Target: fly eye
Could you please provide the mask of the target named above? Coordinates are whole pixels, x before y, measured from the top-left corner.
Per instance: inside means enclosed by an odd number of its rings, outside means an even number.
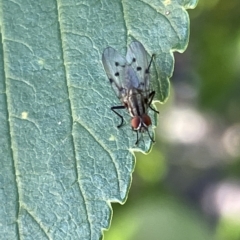
[[[147,114],[143,114],[142,116],[142,120],[145,125],[148,126],[152,124],[151,119]]]
[[[141,122],[140,119],[140,117],[136,116],[132,118],[131,121],[131,125],[134,130],[138,129]]]

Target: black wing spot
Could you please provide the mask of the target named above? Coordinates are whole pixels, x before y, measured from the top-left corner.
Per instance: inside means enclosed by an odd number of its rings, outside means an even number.
[[[148,74],[150,73],[148,68],[147,70],[146,68],[145,73]]]
[[[141,67],[137,67],[137,71],[141,71],[143,69]]]
[[[117,62],[115,62],[115,66],[119,66],[119,63]]]
[[[119,72],[117,72],[116,71],[115,76],[119,76]]]
[[[136,62],[136,58],[134,58],[133,57],[132,62]]]
[[[113,79],[109,78],[110,83],[113,83]]]

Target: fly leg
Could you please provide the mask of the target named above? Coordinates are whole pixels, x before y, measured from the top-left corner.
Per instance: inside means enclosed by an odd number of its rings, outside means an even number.
[[[152,63],[153,59],[155,56],[155,55],[154,53],[151,57],[151,59],[147,69],[146,68],[146,73],[149,73],[149,70]]]
[[[160,114],[158,113],[160,112],[151,107],[151,104],[153,100],[155,93],[155,91],[152,91],[149,95],[149,99],[148,104],[149,108],[156,113]]]
[[[137,135],[137,139],[135,143],[135,145],[138,145],[140,139],[138,134],[138,130],[134,130],[133,128],[133,131],[135,131]],[[151,136],[147,127],[145,129],[147,132],[149,137],[154,144],[155,141],[152,136]]]
[[[135,133],[136,131],[137,137],[137,141],[136,139],[135,145],[138,145],[140,139],[138,134],[138,130],[135,130],[132,126],[132,129]]]
[[[148,105],[150,109],[154,111],[154,112],[159,114],[159,111],[158,111],[153,108],[152,108],[151,104],[155,95],[155,91],[152,91],[149,95]],[[146,73],[149,73],[149,70],[152,63],[153,59],[155,55],[156,54],[153,54],[150,61],[148,68],[146,69]]]
[[[120,128],[123,124],[123,116],[118,113],[115,109],[125,109],[125,106],[114,106],[110,108],[112,109],[111,110],[121,118],[121,123],[116,127]]]
[[[138,131],[136,131],[137,137],[137,141],[136,139],[135,145],[138,145],[139,139],[138,135]]]
[[[148,133],[149,137],[153,143],[155,142],[151,135],[150,134],[148,128],[145,128]]]

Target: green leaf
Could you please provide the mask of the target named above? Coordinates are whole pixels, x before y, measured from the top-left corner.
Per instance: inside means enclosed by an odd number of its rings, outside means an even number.
[[[109,203],[113,201],[123,203],[126,199],[131,181],[131,174],[134,168],[134,157],[129,149],[133,148],[136,137],[127,123],[120,129],[116,128],[119,120],[110,110],[111,106],[119,103],[108,82],[101,63],[101,54],[108,45],[113,47],[125,54],[128,43],[133,39],[140,40],[150,54],[157,54],[153,76],[153,85],[157,92],[157,99],[164,102],[169,93],[169,79],[173,70],[173,50],[183,51],[187,46],[189,31],[189,18],[184,8],[193,8],[196,4],[196,0],[134,1],[93,1],[72,0],[60,1],[46,0],[34,1],[18,0],[12,1],[0,0],[1,20],[0,79],[0,145],[0,203],[0,235],[8,239],[101,239],[102,230],[109,227],[112,211]],[[142,151],[148,151],[151,144],[148,135],[144,136],[139,147]],[[126,111],[124,118],[129,122],[129,116]]]

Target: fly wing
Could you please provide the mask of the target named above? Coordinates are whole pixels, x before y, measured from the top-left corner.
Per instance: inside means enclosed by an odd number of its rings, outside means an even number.
[[[126,90],[124,85],[124,81],[125,69],[127,65],[126,59],[119,54],[114,48],[110,47],[109,47],[104,50],[102,57],[102,62],[106,73],[108,77],[113,89],[118,97],[119,98],[120,98],[125,94]]]
[[[132,66],[127,63],[126,59],[119,54],[116,50],[110,47],[109,47],[104,50],[102,57],[102,60],[105,71],[108,77],[113,89],[118,97],[122,98],[128,94],[126,93],[130,90],[128,89],[138,88],[139,86],[139,80],[134,69],[133,70]]]
[[[134,70],[139,80],[139,85],[137,88],[142,90],[147,94],[149,91],[149,66],[147,57],[147,53],[145,49],[141,43],[137,41],[134,41],[129,45],[126,57],[126,59],[131,66]]]

